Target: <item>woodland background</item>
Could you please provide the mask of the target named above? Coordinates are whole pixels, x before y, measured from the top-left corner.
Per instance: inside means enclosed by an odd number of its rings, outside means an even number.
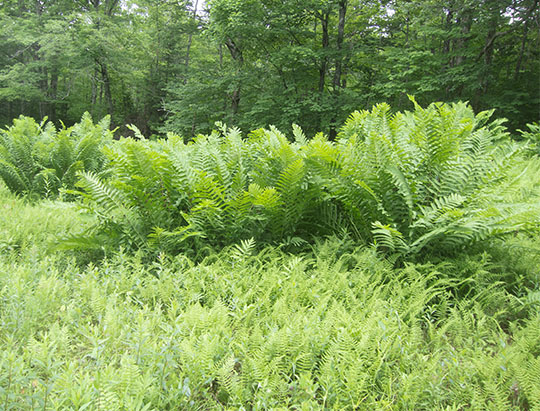
[[[436,101],[469,101],[475,111],[494,108],[498,117],[508,118],[510,129],[524,128],[525,123],[538,120],[540,99],[540,9],[536,0],[213,0],[206,1],[136,0],[0,0],[0,127],[22,114],[72,126],[87,110],[95,119],[110,114],[123,135],[130,134],[123,124],[135,124],[145,136],[173,131],[187,138],[210,131],[217,120],[245,131],[272,125],[289,132],[292,122],[300,125],[310,135],[321,130],[334,138],[338,127],[352,111],[385,101],[398,110],[412,107],[406,95],[411,93],[421,105]]]

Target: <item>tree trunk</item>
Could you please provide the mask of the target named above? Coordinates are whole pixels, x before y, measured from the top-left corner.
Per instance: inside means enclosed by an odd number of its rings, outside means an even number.
[[[485,70],[485,77],[481,80],[482,88],[482,93],[483,95],[487,94],[489,87],[489,71],[492,61],[494,46],[494,41],[497,36],[497,25],[492,25],[489,30],[486,39],[484,50],[484,61],[486,69]]]
[[[520,72],[526,45],[529,26],[529,19],[534,11],[537,10],[538,0],[532,2],[530,8],[526,10],[524,19],[525,23],[523,27],[523,33],[521,46],[514,74],[514,80],[517,80],[519,77],[519,72]],[[540,39],[540,36],[537,36],[537,40]]]
[[[232,39],[227,39],[225,44],[229,50],[231,56],[237,63],[237,76],[239,76],[244,61],[242,51]],[[231,104],[232,116],[234,120],[238,112],[240,101],[240,95],[241,87],[239,81],[238,84],[231,96]]]
[[[190,30],[190,33],[188,37],[188,41],[186,53],[186,64],[185,62],[186,70],[186,80],[187,78],[187,72],[189,68],[190,58],[190,49],[191,49],[193,33]],[[195,0],[193,12],[193,16],[192,17],[194,21],[196,18],[196,13],[198,5],[198,0]]]
[[[523,58],[524,53],[527,39],[528,29],[528,21],[526,21],[523,27],[523,33],[521,45],[514,73],[514,81],[518,80]]]
[[[223,51],[222,44],[219,44],[219,50],[218,48],[219,58],[219,62],[220,72],[222,72],[223,68]]]
[[[41,78],[39,82],[41,94],[40,99],[39,106],[40,116],[41,118],[49,114],[49,102],[47,97],[49,93],[48,86],[49,86],[48,81],[48,71],[46,67],[42,67],[40,71]],[[40,60],[39,56],[36,56],[36,60]]]
[[[108,114],[113,116],[113,103],[111,89],[111,83],[110,78],[107,67],[105,63],[98,62],[100,69],[103,85],[106,100],[108,109]]]
[[[333,87],[334,99],[337,105],[339,105],[339,98],[340,90],[343,86],[342,81],[343,64],[344,60],[342,55],[347,7],[347,0],[339,0],[338,26],[338,30],[336,44],[336,49],[337,49],[335,61],[335,69],[332,83]],[[336,110],[333,110],[330,122],[329,136],[330,140],[334,140],[337,135],[336,124]]]
[[[462,64],[464,62],[465,58],[464,54],[466,50],[468,41],[468,37],[471,29],[472,23],[472,15],[471,10],[464,10],[458,22],[461,23],[461,34],[460,38],[456,39],[454,43],[454,49],[459,52],[459,51],[463,52],[461,54],[457,54],[453,63],[453,66],[457,66]]]
[[[111,83],[110,76],[108,71],[107,64],[99,59],[101,58],[96,58],[96,62],[99,67],[99,71],[101,75],[102,87],[104,91],[108,109],[108,114],[113,116],[114,107],[112,98],[111,87]],[[105,9],[103,12],[106,16],[110,18],[114,13],[115,8],[118,6],[120,0],[89,0],[91,5],[93,6],[96,12],[98,12],[101,5],[103,5]],[[99,18],[96,22],[96,28],[98,31],[101,30],[100,22]]]
[[[234,119],[238,113],[239,106],[240,102],[240,86],[238,86],[233,92],[231,98],[231,108],[233,116]]]
[[[472,10],[466,9],[461,11],[461,15],[458,20],[458,24],[461,24],[461,36],[454,41],[453,48],[455,51],[455,56],[451,64],[451,67],[456,67],[463,64],[466,59],[466,50],[468,45],[469,35],[472,25]],[[455,93],[455,96],[452,96],[454,99],[456,95],[461,98],[463,94],[463,92],[465,85],[462,80],[457,86]]]
[[[447,32],[448,31],[450,31],[453,23],[452,21],[453,19],[453,10],[449,8],[445,24]],[[443,47],[442,52],[444,54],[448,54],[450,51],[451,38],[446,38],[443,43]]]
[[[324,90],[328,59],[326,55],[329,45],[329,35],[328,30],[329,14],[327,13],[323,15],[321,12],[319,19],[321,20],[322,32],[322,53],[321,62],[319,70],[319,82],[318,89],[321,96]]]
[[[91,91],[92,89],[91,103],[93,109],[96,105],[98,92],[97,89],[98,70],[97,66],[94,68],[94,74],[92,77],[92,84]]]
[[[35,2],[35,11],[37,15],[41,16],[43,13],[43,3],[41,1],[37,0]]]
[[[335,92],[339,92],[339,90],[342,86],[341,80],[343,64],[343,57],[341,54],[343,47],[344,34],[346,13],[347,11],[347,0],[341,0],[339,3],[339,19],[338,23],[337,50],[337,55],[335,65],[335,69],[333,81],[333,87]]]

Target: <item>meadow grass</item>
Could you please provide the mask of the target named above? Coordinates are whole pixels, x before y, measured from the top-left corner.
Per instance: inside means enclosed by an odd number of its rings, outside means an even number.
[[[0,190],[0,408],[6,410],[54,409],[67,410],[294,409],[512,410],[540,408],[540,303],[538,238],[520,234],[506,241],[480,247],[451,260],[393,266],[371,248],[354,246],[351,242],[335,237],[319,241],[309,252],[293,255],[269,246],[259,251],[250,241],[226,248],[197,263],[182,255],[160,255],[152,261],[120,250],[104,259],[89,264],[87,256],[54,251],[54,239],[88,222],[73,206],[60,202],[29,203]]]

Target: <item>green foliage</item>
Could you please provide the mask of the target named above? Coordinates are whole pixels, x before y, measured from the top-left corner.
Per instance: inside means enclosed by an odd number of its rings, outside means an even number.
[[[350,236],[364,243],[375,243],[380,250],[401,259],[417,258],[423,255],[455,253],[474,242],[520,230],[538,230],[539,211],[534,201],[539,191],[535,188],[525,190],[523,174],[512,177],[509,172],[519,161],[520,146],[510,142],[500,121],[489,122],[491,112],[474,113],[465,103],[446,104],[436,103],[423,109],[415,102],[415,111],[391,114],[389,105],[381,104],[368,111],[353,113],[333,143],[321,134],[308,141],[299,126],[293,126],[294,143],[275,128],[256,130],[243,139],[239,130],[220,126],[221,130],[186,143],[175,135],[159,142],[125,139],[106,149],[111,171],[106,178],[91,172],[79,173],[79,185],[86,209],[96,217],[97,225],[90,231],[68,239],[66,244],[116,249],[119,245],[129,249],[174,252],[190,250],[196,254],[206,247],[221,247],[252,238],[260,245],[276,243],[297,247],[318,237],[331,234]],[[512,187],[524,189],[518,197],[500,195]]]
[[[374,240],[379,248],[388,252],[411,256],[423,253],[448,253],[493,235],[501,235],[517,229],[538,228],[539,209],[521,202],[501,201],[496,196],[497,189],[508,179],[508,171],[516,162],[519,146],[506,141],[507,135],[498,121],[485,125],[492,112],[482,112],[475,116],[471,108],[464,103],[448,104],[435,103],[424,109],[415,103],[415,111],[392,114],[387,104],[376,105],[373,110],[353,113],[342,129],[336,145],[338,149],[333,156],[321,152],[320,158],[314,157],[329,193],[339,201],[352,218],[359,235],[363,238]]]
[[[128,255],[121,250],[98,264],[82,266],[64,254],[51,254],[43,244],[48,236],[83,223],[71,204],[45,202],[31,206],[1,190],[0,194],[1,243],[7,235],[18,235],[17,227],[23,228],[25,241],[16,248],[0,252],[0,404],[5,411],[36,408],[55,409],[285,409],[532,409],[538,402],[538,360],[540,337],[538,274],[539,254],[521,253],[519,257],[503,244],[496,255],[470,253],[435,264],[411,264],[395,269],[372,249],[359,248],[341,237],[319,242],[308,252],[292,255],[267,246],[256,252],[254,239],[246,239],[204,259],[199,265],[182,254],[172,257],[163,254],[143,265],[140,255]],[[515,245],[527,246],[529,240],[521,234],[513,239]],[[510,255],[520,262],[520,266],[509,260]]]
[[[188,145],[172,134],[167,141],[152,142],[124,139],[107,150],[111,175],[107,179],[92,173],[80,173],[79,187],[85,200],[84,207],[97,218],[98,223],[91,232],[67,239],[69,244],[92,245],[88,240],[95,237],[95,246],[110,245],[113,249],[119,245],[127,248],[175,252],[179,250],[192,250],[197,252],[206,246],[219,247],[252,238],[259,244],[290,239],[293,244],[330,230],[323,224],[324,216],[317,216],[324,200],[308,174],[301,145],[289,143],[285,136],[275,129],[254,131],[245,141],[237,129],[224,129],[220,132],[215,132],[208,136],[200,136]]]
[[[521,137],[531,143],[533,152],[537,155],[540,155],[540,125],[536,123],[527,124],[529,131],[525,131],[519,130],[518,131],[521,135]]]
[[[476,111],[494,108],[499,116],[508,118],[511,129],[524,128],[526,123],[538,120],[540,61],[537,0],[501,1],[453,0],[445,3],[428,0],[403,1],[355,0],[243,0],[199,0],[169,1],[133,0],[51,1],[20,0],[2,2],[0,21],[0,128],[21,114],[38,118],[48,116],[55,124],[60,120],[70,126],[87,110],[97,119],[110,114],[115,125],[134,123],[146,135],[170,130],[191,139],[200,133],[210,133],[215,121],[220,120],[246,131],[274,125],[284,132],[295,122],[310,134],[322,131],[332,136],[353,109],[385,101],[401,111],[408,107],[407,94],[414,94],[423,105],[433,101],[469,101]]]
[[[4,185],[0,183],[0,254],[18,253],[25,249],[31,249],[34,253],[33,258],[38,259],[45,256],[48,252],[47,245],[51,244],[57,236],[62,236],[77,230],[88,223],[87,219],[81,218],[76,206],[71,202],[65,202],[45,200],[37,207],[10,193]],[[38,244],[38,249],[33,248]]]
[[[112,134],[109,130],[110,118],[106,117],[94,126],[89,114],[85,113],[80,122],[69,128],[63,128],[57,132],[52,124],[44,119],[41,124],[37,124],[34,119],[22,116],[13,120],[13,125],[4,130],[0,130],[0,176],[13,193],[49,198],[53,198],[58,195],[61,188],[72,188],[76,180],[76,173],[80,171],[99,172],[104,168],[105,158],[101,151],[104,146],[112,140]]]

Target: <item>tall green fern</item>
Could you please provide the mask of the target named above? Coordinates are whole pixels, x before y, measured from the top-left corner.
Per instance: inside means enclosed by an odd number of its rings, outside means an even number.
[[[80,171],[100,172],[105,166],[105,157],[100,150],[112,140],[112,134],[109,130],[109,118],[104,119],[95,126],[89,114],[85,113],[82,118],[81,122],[70,128],[63,128],[57,132],[52,124],[44,119],[41,124],[37,124],[32,118],[22,116],[14,120],[12,126],[0,131],[0,176],[12,192],[19,194],[35,195],[41,197],[57,197],[61,188],[72,189],[77,179],[76,174]]]
[[[117,142],[106,149],[109,167],[109,175],[101,177],[95,174],[78,173],[87,208],[100,217],[94,233],[114,233],[115,238],[121,238],[120,232],[137,227],[133,236],[142,242],[122,242],[123,247],[134,248],[165,249],[172,252],[180,250],[195,250],[202,247],[201,240],[212,247],[220,247],[252,238],[259,243],[278,242],[286,238],[309,238],[324,229],[328,231],[328,225],[316,224],[322,219],[318,212],[324,200],[318,197],[321,192],[308,169],[302,147],[295,143],[290,143],[277,129],[257,130],[244,141],[237,129],[226,129],[224,133],[215,132],[208,136],[200,136],[188,144],[171,135],[166,141],[154,142],[126,139]],[[103,194],[117,193],[120,200],[111,203],[112,197]],[[106,219],[107,214],[114,215],[114,219]]]
[[[371,238],[385,249],[408,255],[414,255],[428,251],[456,250],[472,242],[505,232],[505,228],[514,216],[519,220],[523,214],[522,208],[509,206],[499,212],[495,211],[493,203],[483,193],[504,180],[512,159],[518,151],[518,146],[504,141],[507,135],[498,122],[486,124],[491,112],[484,112],[475,116],[471,108],[463,103],[449,105],[438,102],[422,109],[413,99],[416,111],[391,114],[389,105],[381,104],[368,111],[353,113],[341,131],[337,145],[339,151],[331,159],[319,153],[314,153],[318,171],[328,190],[352,215],[363,238]],[[538,220],[538,210],[529,209],[529,219]]]
[[[372,110],[353,113],[342,129],[336,142],[330,142],[321,134],[308,141],[298,127],[293,129],[294,143],[275,128],[254,130],[244,139],[239,130],[224,127],[206,136],[199,136],[187,144],[181,138],[171,135],[159,142],[124,139],[105,148],[109,167],[107,175],[79,172],[86,205],[99,216],[94,232],[97,236],[113,236],[122,246],[172,252],[201,250],[207,247],[222,247],[252,238],[258,244],[302,245],[319,236],[338,234],[344,237],[351,235],[360,241],[403,258],[412,258],[429,253],[454,252],[474,242],[520,229],[538,229],[539,209],[526,195],[518,201],[498,198],[497,189],[508,185],[508,172],[521,148],[509,141],[500,121],[489,122],[491,112],[474,113],[465,103],[446,104],[436,103],[422,109],[413,99],[415,111],[393,114],[387,104],[376,105]],[[39,177],[45,182],[63,181],[83,164],[78,160],[53,163],[54,175],[46,168]],[[59,159],[75,145],[60,134],[56,148]],[[119,201],[113,204],[96,186],[118,194]]]

